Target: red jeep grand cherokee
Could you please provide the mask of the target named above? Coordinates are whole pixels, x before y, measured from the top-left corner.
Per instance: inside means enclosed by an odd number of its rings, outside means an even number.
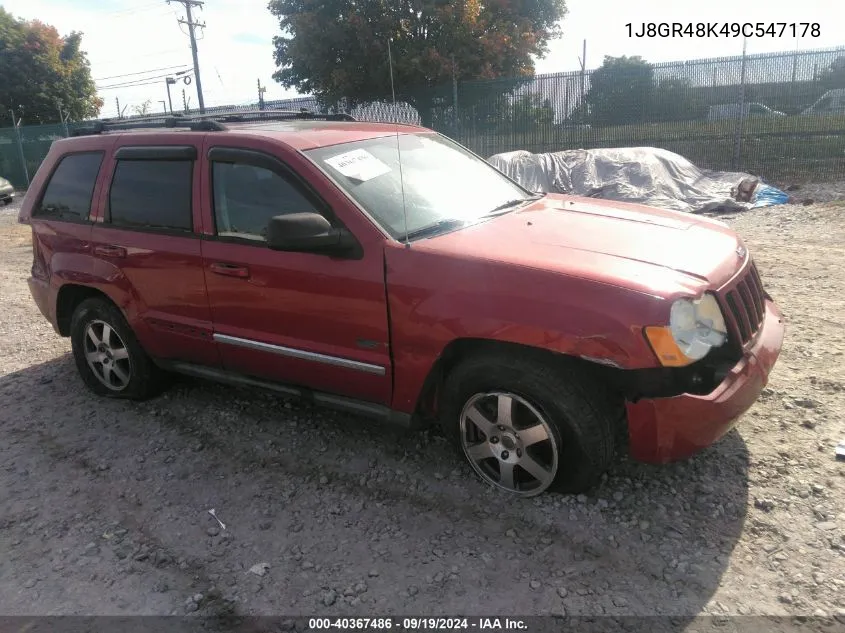
[[[349,117],[266,112],[129,124],[105,123],[54,144],[25,198],[19,219],[33,228],[33,262],[29,286],[39,308],[60,335],[71,337],[76,365],[86,385],[99,395],[135,399],[151,396],[173,371],[235,384],[261,386],[411,427],[437,421],[484,480],[516,495],[535,495],[549,488],[579,492],[595,484],[621,447],[641,461],[662,462],[685,457],[721,438],[758,397],[780,352],[785,325],[742,241],[724,224],[700,217],[632,205],[561,195],[534,195],[449,139],[421,127],[356,122]]]

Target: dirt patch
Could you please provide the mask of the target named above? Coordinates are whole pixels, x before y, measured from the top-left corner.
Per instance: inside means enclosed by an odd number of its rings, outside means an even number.
[[[834,460],[834,446],[845,434],[845,205],[827,204],[758,210],[727,220],[748,240],[767,286],[789,319],[785,349],[764,396],[725,440],[689,461],[660,468],[620,462],[593,496],[549,496],[517,502],[482,485],[436,433],[409,434],[250,390],[226,389],[198,381],[182,380],[157,400],[138,404],[98,399],[84,389],[73,368],[67,339],[59,338],[36,310],[24,282],[32,260],[26,230],[13,223],[14,208],[0,214],[0,540],[0,611],[4,614],[361,614],[527,614],[612,615],[841,614],[845,617],[845,464]]]

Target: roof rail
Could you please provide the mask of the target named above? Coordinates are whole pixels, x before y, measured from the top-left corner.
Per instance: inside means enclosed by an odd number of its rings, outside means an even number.
[[[79,128],[72,131],[70,135],[75,137],[82,136],[97,135],[104,132],[141,129],[153,129],[168,128],[187,129],[193,131],[222,131],[227,128],[214,120],[193,120],[189,118],[169,115],[165,116],[145,118],[136,122],[120,120],[101,121],[95,121],[89,126]]]
[[[337,114],[331,114],[315,113],[305,109],[295,110],[266,109],[262,110],[249,110],[222,112],[189,116],[190,119],[205,120],[216,120],[222,122],[240,122],[264,120],[289,120],[293,119],[310,120],[343,121],[357,121],[351,115],[343,113]]]
[[[196,131],[223,131],[227,129],[223,123],[266,121],[304,120],[348,121],[357,121],[350,114],[328,114],[314,113],[304,109],[298,110],[279,110],[267,109],[262,110],[233,111],[194,115],[184,115],[180,113],[142,116],[129,119],[106,119],[93,122],[91,125],[73,130],[70,136],[80,136],[97,135],[104,132],[141,129],[175,128]]]

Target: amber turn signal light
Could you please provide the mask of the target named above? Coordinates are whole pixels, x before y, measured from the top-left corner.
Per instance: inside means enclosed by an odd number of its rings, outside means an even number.
[[[654,352],[663,366],[670,367],[678,367],[685,366],[693,362],[684,355],[678,346],[669,328],[652,326],[645,328],[645,335],[651,346]]]

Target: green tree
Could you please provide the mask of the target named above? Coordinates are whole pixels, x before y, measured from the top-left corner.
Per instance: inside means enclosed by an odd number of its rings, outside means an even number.
[[[560,34],[558,23],[566,12],[564,0],[503,1],[451,0],[270,0],[269,9],[279,20],[282,34],[274,38],[277,71],[273,77],[286,87],[316,96],[322,103],[331,104],[346,98],[348,105],[391,98],[391,85],[388,61],[388,39],[391,43],[396,99],[410,103],[417,108],[426,124],[431,121],[431,107],[452,103],[452,78],[460,82],[512,77],[514,82],[486,82],[459,96],[459,107],[472,107],[489,96],[513,89],[521,79],[534,76],[534,57],[543,57],[548,49],[548,42]]]
[[[830,66],[819,73],[819,81],[826,90],[835,89],[841,89],[845,88],[845,56],[839,56],[833,60]]]
[[[706,115],[707,108],[702,98],[701,91],[693,87],[691,81],[687,79],[668,77],[656,82],[651,93],[651,100],[644,119],[653,122],[694,120],[701,118]]]
[[[601,66],[590,75],[590,87],[585,99],[589,109],[591,122],[600,125],[619,125],[647,121],[655,85],[652,66],[639,56],[629,56],[616,57],[606,56]]]
[[[523,94],[516,98],[503,114],[502,121],[503,127],[518,132],[524,132],[534,130],[538,128],[548,128],[553,124],[555,112],[549,99],[543,99],[540,95],[532,94]]]
[[[69,120],[81,120],[97,116],[104,102],[97,95],[86,54],[81,49],[81,33],[73,32],[62,38],[56,29],[37,20],[27,21],[16,19],[0,6],[0,104],[5,109],[11,108],[28,123],[51,123],[60,121],[59,107]]]
[[[152,102],[150,99],[148,99],[139,105],[132,106],[133,111],[139,116],[141,116],[149,114],[151,110]]]

